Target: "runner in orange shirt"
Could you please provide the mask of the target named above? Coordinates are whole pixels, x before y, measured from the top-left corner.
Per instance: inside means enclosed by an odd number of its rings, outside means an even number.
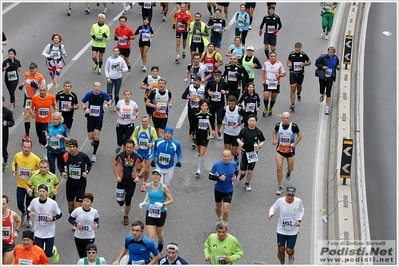
[[[128,70],[130,73],[131,69],[130,60],[129,58],[131,50],[130,45],[130,40],[131,40],[135,39],[135,35],[132,29],[126,25],[127,20],[127,16],[121,15],[119,19],[120,26],[116,27],[114,34],[114,40],[118,42],[117,46],[120,50],[120,55],[125,61],[128,67]]]
[[[24,76],[24,80],[20,86],[19,85],[19,90],[23,89],[24,85],[26,85],[24,97],[24,101],[23,108],[24,106],[25,127],[25,133],[24,140],[31,139],[29,138],[30,124],[30,114],[29,110],[30,106],[33,96],[39,93],[39,85],[45,83],[45,81],[44,76],[37,71],[37,64],[32,62],[29,67],[29,71],[26,72]]]
[[[187,9],[187,4],[185,3],[181,3],[180,6],[181,9],[177,9],[173,17],[173,26],[172,26],[176,31],[176,52],[177,56],[175,60],[176,64],[180,62],[180,41],[183,36],[183,47],[182,56],[184,59],[186,55],[185,50],[187,43],[188,31],[188,27],[191,22],[194,21],[191,14]]]
[[[53,106],[53,111],[58,111],[57,105],[55,99],[53,95],[47,93],[48,89],[46,83],[39,85],[40,94],[33,96],[29,111],[31,115],[35,120],[36,131],[39,141],[42,146],[43,150],[43,158],[47,158],[47,148],[46,150],[47,143],[44,132],[47,130],[48,123],[52,123],[52,115],[51,106]]]
[[[34,234],[31,230],[27,230],[23,232],[22,239],[22,244],[16,246],[14,250],[14,257],[12,263],[14,265],[49,265],[49,262],[44,250],[34,243]]]

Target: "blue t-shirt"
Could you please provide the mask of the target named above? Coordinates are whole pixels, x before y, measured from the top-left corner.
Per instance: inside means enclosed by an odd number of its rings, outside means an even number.
[[[243,55],[243,54],[245,51],[245,47],[241,45],[240,46],[239,48],[235,48],[237,47],[233,44],[229,46],[228,50],[233,54],[237,56],[237,59],[241,59]]]
[[[216,190],[223,193],[228,193],[233,192],[234,188],[234,186],[232,180],[234,173],[238,168],[238,164],[234,161],[230,161],[227,165],[221,160],[215,163],[212,168],[210,172],[210,174],[218,176],[220,176],[224,174],[226,175],[226,180],[224,181],[217,181],[214,188]]]
[[[97,95],[94,94],[94,91],[90,91],[85,95],[81,101],[84,103],[89,102],[88,106],[86,106],[90,109],[90,113],[89,116],[92,117],[99,117],[103,116],[104,112],[103,107],[104,101],[108,101],[112,99],[111,98],[107,93],[102,91]]]
[[[140,264],[145,265],[143,264],[148,264],[150,261],[150,253],[152,252],[154,256],[158,256],[159,252],[154,242],[149,238],[143,235],[141,241],[135,241],[133,236],[127,236],[125,239],[125,243],[124,247],[129,250],[129,262],[135,263],[133,264],[135,265]]]
[[[69,134],[66,126],[60,123],[57,127],[53,123],[49,123],[47,127],[47,132],[49,136],[49,139],[47,145],[50,146],[55,149],[61,149],[65,148],[65,144],[64,139],[60,139],[56,138],[57,133],[58,134],[63,136],[67,138],[71,137],[70,136]]]
[[[335,68],[337,64],[338,59],[336,55],[334,55],[331,59],[328,55],[327,58],[327,67],[332,70],[331,77],[333,77],[337,74],[335,74],[335,71],[336,73]]]

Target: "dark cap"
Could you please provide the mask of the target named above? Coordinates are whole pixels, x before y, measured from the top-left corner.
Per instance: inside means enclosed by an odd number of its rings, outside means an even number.
[[[38,190],[43,189],[47,191],[48,193],[48,186],[44,184],[41,184],[39,185],[37,190],[40,191]]]
[[[293,186],[288,186],[286,189],[286,193],[289,194],[295,194],[296,192],[296,188]]]
[[[197,76],[194,77],[193,80],[197,80],[201,81],[201,77],[197,75]]]
[[[213,75],[216,76],[221,76],[222,72],[221,74],[221,71],[218,70],[214,72]]]
[[[271,9],[275,10],[275,8],[272,4],[271,7],[270,5],[268,9],[270,10]]]
[[[72,145],[78,147],[78,143],[77,140],[73,139],[70,139],[69,144],[70,145]]]
[[[302,47],[302,44],[300,42],[296,42],[295,45],[296,46]]]
[[[97,253],[97,246],[94,244],[89,244],[88,246],[87,244],[86,251],[96,251]]]
[[[29,67],[30,68],[37,68],[37,64],[32,62]]]
[[[22,239],[25,238],[29,238],[34,241],[34,232],[30,230],[27,230],[23,232]]]

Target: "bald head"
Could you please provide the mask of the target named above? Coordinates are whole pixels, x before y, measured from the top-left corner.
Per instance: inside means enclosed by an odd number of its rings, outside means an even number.
[[[290,121],[291,117],[290,113],[286,111],[287,112],[283,112],[281,117],[282,119],[282,121],[284,125],[288,125]]]

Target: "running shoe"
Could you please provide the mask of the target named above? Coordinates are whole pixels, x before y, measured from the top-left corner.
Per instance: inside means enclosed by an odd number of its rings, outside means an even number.
[[[247,191],[251,191],[252,189],[249,183],[245,185],[245,190]]]
[[[130,6],[131,9],[133,7],[133,3],[131,2],[129,2]]]
[[[123,223],[123,225],[127,226],[129,224],[129,220],[128,216],[124,216]]]
[[[268,115],[268,108],[264,108],[262,116],[264,117]]]
[[[145,72],[147,71],[146,66],[142,66],[142,71]]]
[[[290,106],[291,111],[295,111],[295,105],[293,102]]]
[[[96,2],[96,6],[99,6],[100,4],[100,2]]]
[[[325,111],[325,115],[329,115],[330,113],[330,109],[327,105]]]
[[[216,134],[216,132],[214,131],[212,131],[210,138],[213,139],[215,138]]]
[[[67,16],[70,16],[71,14],[71,10],[69,10],[67,14]]]
[[[201,171],[199,168],[196,173],[196,178],[200,178]]]
[[[196,141],[194,141],[193,140],[192,147],[194,150],[197,146],[195,142]]]
[[[294,255],[290,255],[292,256],[288,256],[288,262],[289,264],[293,264],[294,260]]]
[[[140,11],[139,15],[142,15],[142,12]]]
[[[143,183],[140,190],[142,191],[140,192],[146,192],[147,190],[145,183],[143,181]]]
[[[323,30],[320,36],[322,37],[320,38],[324,38],[325,34]]]
[[[100,68],[98,68],[98,74],[101,75],[102,73],[102,69]]]
[[[53,254],[52,259],[53,263],[57,264],[59,261],[60,256],[59,256],[56,246],[53,246]]]
[[[252,30],[252,28],[250,24],[248,27],[249,30]]]
[[[11,110],[9,111],[13,111],[14,109],[14,105],[11,105],[9,109]]]
[[[127,10],[124,10],[122,14],[123,15],[125,15],[127,12]]]
[[[131,72],[131,65],[129,63],[128,68],[128,72]]]
[[[324,94],[320,96],[319,101],[322,102],[324,101]]]
[[[115,150],[115,153],[118,154],[120,152],[121,148],[120,146],[117,146]]]
[[[25,134],[23,140],[30,140],[30,139],[29,135]]]
[[[222,140],[222,137],[221,130],[218,130],[218,140]]]
[[[166,16],[164,14],[162,21],[165,22],[166,20]]]
[[[32,222],[30,218],[28,218],[27,221],[26,226],[27,228],[31,228],[32,226]]]
[[[327,34],[326,36],[325,34],[325,38],[323,39],[328,40],[329,39]]]
[[[272,108],[269,108],[268,111],[268,116],[272,116],[273,114]]]
[[[102,13],[105,15],[107,13],[107,9],[106,7]]]
[[[175,60],[175,63],[180,63],[180,56],[178,55]]]
[[[93,154],[91,159],[92,163],[93,163],[97,162],[97,158],[95,154]]]
[[[8,168],[8,164],[7,163],[3,163],[2,166],[2,172],[6,172]]]
[[[301,102],[301,94],[298,94],[297,92],[297,101],[300,102]]]
[[[96,64],[98,63],[94,63],[94,64],[92,68],[93,72],[94,71],[96,70],[98,65]]]
[[[283,187],[281,186],[280,185],[276,192],[276,195],[282,195],[283,193]]]
[[[291,172],[289,171],[287,171],[286,175],[286,179],[288,182],[291,178]]]
[[[182,51],[182,57],[185,58],[186,58],[186,52],[184,51]]]
[[[86,14],[90,14],[90,10],[87,6],[85,10]]]

